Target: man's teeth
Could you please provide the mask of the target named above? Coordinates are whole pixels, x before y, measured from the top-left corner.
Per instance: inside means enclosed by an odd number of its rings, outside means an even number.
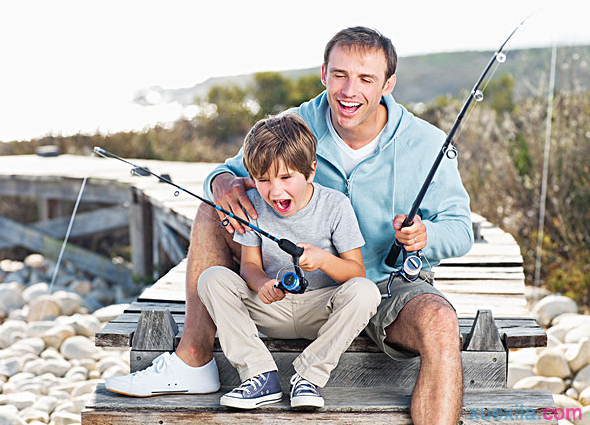
[[[341,104],[346,107],[353,107],[360,106],[360,103],[356,102],[352,102],[340,101]]]

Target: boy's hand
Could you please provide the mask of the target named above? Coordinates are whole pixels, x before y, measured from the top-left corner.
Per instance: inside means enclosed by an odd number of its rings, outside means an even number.
[[[243,219],[248,221],[248,217],[244,214],[242,207],[244,207],[250,217],[256,220],[257,214],[246,193],[248,189],[256,187],[253,181],[249,178],[238,178],[229,173],[222,173],[215,177],[211,183],[214,203],[226,210]],[[230,233],[233,233],[235,228],[241,234],[250,229],[232,218],[226,217],[222,212],[217,211],[221,221],[228,218],[230,224],[224,228]]]
[[[299,259],[299,265],[303,271],[313,271],[319,269],[323,266],[326,256],[327,252],[311,244],[307,243],[298,243],[297,246],[304,248],[304,252]]]
[[[259,288],[258,292],[258,296],[264,304],[270,304],[273,302],[282,300],[285,296],[284,292],[274,286],[277,281],[276,279],[271,279],[266,282]]]

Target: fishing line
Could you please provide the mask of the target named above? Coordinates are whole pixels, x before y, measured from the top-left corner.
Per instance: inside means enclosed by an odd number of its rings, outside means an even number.
[[[544,152],[543,170],[541,190],[539,212],[538,235],[536,247],[536,254],[534,280],[534,286],[538,288],[540,284],[540,278],[542,258],[542,249],[544,234],[544,229],[545,213],[547,190],[548,172],[551,139],[552,121],[555,84],[556,62],[556,57],[557,47],[555,39],[552,46],[550,70],[548,98],[547,107]]]
[[[57,277],[58,273],[69,238],[82,196],[84,191],[88,176],[84,176],[74,207],[63,242],[62,243],[56,264],[54,268],[51,280],[48,291],[49,294],[52,294],[54,285]],[[43,320],[43,318],[48,300],[43,303],[41,310],[40,319]]]

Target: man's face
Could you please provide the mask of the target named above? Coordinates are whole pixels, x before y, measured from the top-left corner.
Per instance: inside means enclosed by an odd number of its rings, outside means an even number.
[[[374,130],[378,132],[381,128],[377,114],[380,103],[381,97],[391,93],[395,85],[395,74],[386,80],[385,75],[387,66],[384,52],[376,50],[363,50],[356,48],[336,45],[330,53],[327,67],[322,65],[322,83],[326,86],[328,99],[331,110],[332,123],[341,136],[351,132],[370,133]]]

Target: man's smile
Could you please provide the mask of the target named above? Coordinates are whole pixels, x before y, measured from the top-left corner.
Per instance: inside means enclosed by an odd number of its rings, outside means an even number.
[[[343,100],[339,100],[338,103],[340,107],[340,109],[343,115],[354,115],[362,105],[360,102],[348,101]]]

